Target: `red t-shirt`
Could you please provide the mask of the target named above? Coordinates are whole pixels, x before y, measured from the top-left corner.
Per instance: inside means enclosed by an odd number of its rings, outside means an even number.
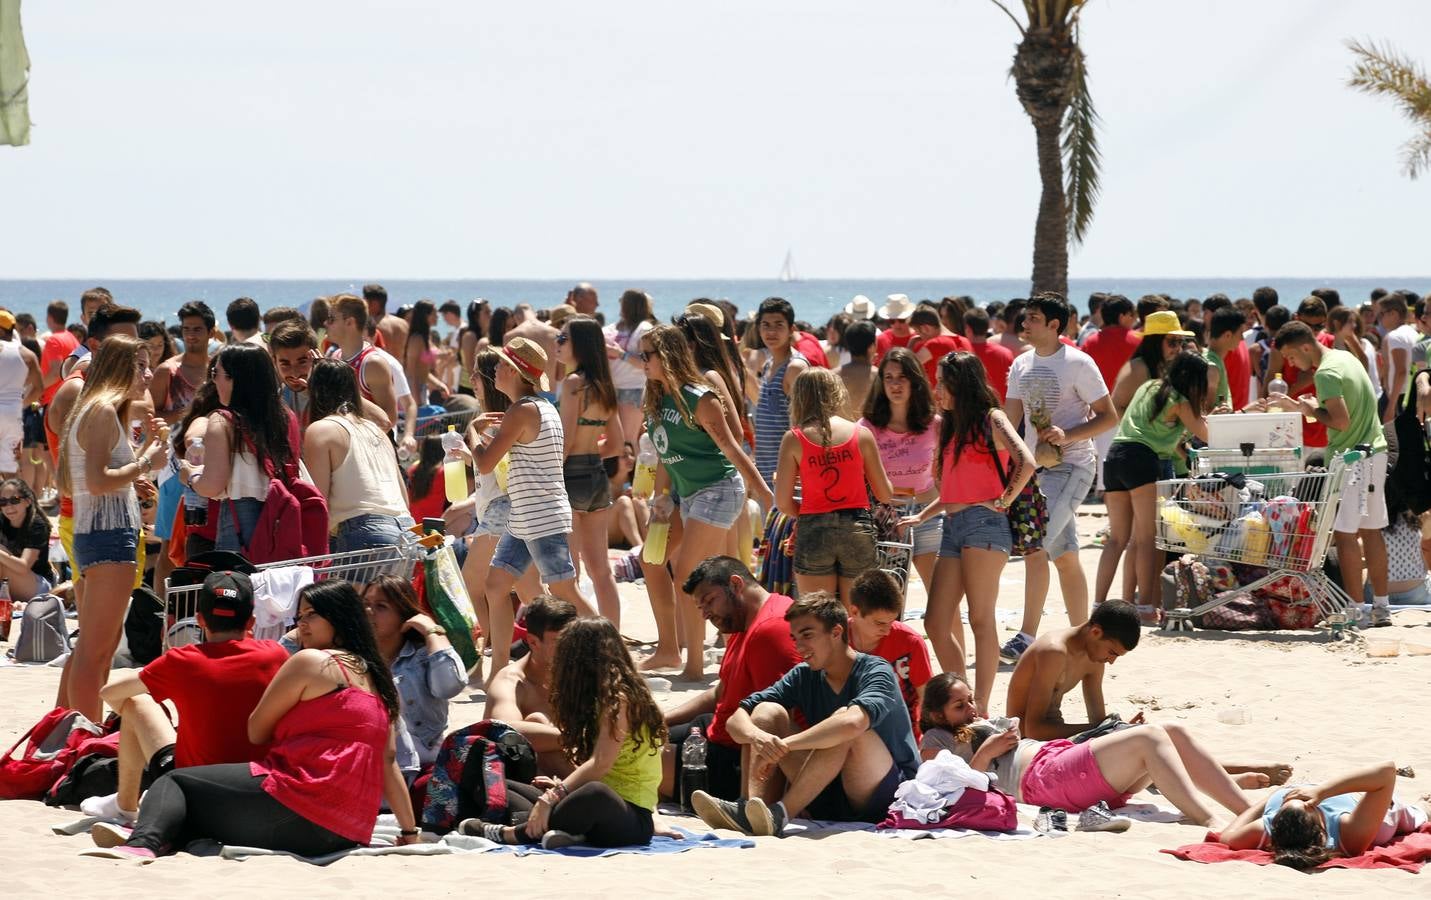
[[[175,767],[261,761],[269,747],[250,744],[247,735],[248,718],[276,673],[290,655],[277,641],[246,639],[236,641],[205,642],[171,649],[143,668],[139,676],[155,701],[173,700],[180,716],[175,752]]]
[[[1119,372],[1132,356],[1141,340],[1137,334],[1129,329],[1119,326],[1105,326],[1089,336],[1085,341],[1082,349],[1093,358],[1102,376],[1107,389],[1111,391],[1115,383]]]
[[[875,351],[872,361],[874,365],[878,365],[884,354],[894,347],[906,347],[918,337],[917,333],[910,329],[909,333],[903,337],[896,336],[892,330],[884,330],[878,334],[875,345]]]
[[[739,747],[725,729],[725,722],[745,698],[772,685],[802,660],[796,652],[784,615],[794,601],[790,597],[772,593],[767,597],[760,610],[744,631],[726,635],[726,651],[720,664],[719,675],[721,689],[707,739],[730,748]]]
[[[445,486],[440,469],[432,479],[427,492],[421,496],[410,494],[410,514],[416,522],[420,523],[426,518],[441,518],[448,504],[446,499]],[[409,473],[409,478],[416,470],[415,466]]]
[[[1250,377],[1250,359],[1245,341],[1238,340],[1233,349],[1222,357],[1229,384],[1233,408],[1238,411],[1245,407],[1249,401]]]
[[[1008,376],[1014,356],[1013,352],[1007,348],[992,341],[972,342],[971,352],[978,357],[983,364],[990,384],[998,396],[1002,405],[1006,397]]]
[[[45,341],[39,363],[42,376],[47,374],[53,363],[56,374],[60,373],[64,361],[78,346],[78,339],[68,331],[53,332]],[[42,403],[48,405],[64,380],[62,377],[43,390]]]
[[[901,621],[894,621],[891,630],[870,653],[889,662],[898,680],[901,693],[909,712],[916,742],[921,734],[919,727],[920,709],[919,689],[933,677],[932,668],[924,638],[916,631]]]
[[[920,343],[915,353],[921,353],[927,350],[930,358],[922,363],[924,367],[931,386],[937,382],[937,372],[939,361],[950,352],[961,350],[970,350],[970,343],[962,336],[941,334]]]
[[[795,348],[804,356],[811,366],[815,366],[823,368],[830,368],[825,352],[818,339],[808,332],[796,331],[793,341]]]

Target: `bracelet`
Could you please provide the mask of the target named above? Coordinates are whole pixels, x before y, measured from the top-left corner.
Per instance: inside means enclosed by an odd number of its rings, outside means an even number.
[[[551,790],[558,795],[558,800],[567,798],[569,790],[563,781],[558,781],[556,785]]]
[[[400,835],[405,836],[418,836],[421,834],[421,830],[418,826],[410,829],[400,829]]]
[[[194,489],[194,482],[200,478],[201,478],[203,473],[200,471],[195,471],[190,477],[187,482],[187,485],[191,490]]]

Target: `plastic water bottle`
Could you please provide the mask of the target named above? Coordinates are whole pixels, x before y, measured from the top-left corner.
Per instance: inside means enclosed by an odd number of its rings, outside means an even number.
[[[667,516],[658,516],[653,512],[642,554],[642,558],[646,563],[659,566],[665,562],[670,526]],[[669,494],[669,489],[662,491],[662,498]]]
[[[200,526],[206,524],[209,501],[186,483],[182,487],[182,496],[184,507],[184,523],[190,526]],[[204,462],[204,443],[201,435],[188,439],[185,458],[191,466],[202,466]]]
[[[683,809],[693,813],[691,798],[694,792],[708,789],[708,776],[707,763],[708,743],[701,729],[697,727],[692,729],[683,742],[681,752],[682,758],[681,799]]]
[[[1274,393],[1280,393],[1284,395],[1288,394],[1288,383],[1277,373],[1268,384],[1268,390],[1269,396]]]
[[[0,636],[0,640],[9,640],[11,629],[13,610],[13,604],[7,578],[0,581],[0,618]]]
[[[649,499],[654,492],[655,478],[655,472],[658,459],[655,448],[649,436],[643,432],[639,439],[639,449],[633,479],[632,491],[634,496]]]
[[[461,453],[463,442],[462,435],[457,432],[455,425],[449,425],[447,432],[442,435],[441,442],[446,454],[443,465],[444,469],[446,499],[450,502],[459,502],[469,495],[466,463]]]

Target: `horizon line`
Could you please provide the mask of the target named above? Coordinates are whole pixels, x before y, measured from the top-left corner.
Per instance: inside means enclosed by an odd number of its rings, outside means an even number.
[[[444,281],[467,282],[523,281],[560,283],[590,281],[717,281],[780,282],[779,277],[711,275],[695,276],[469,276],[404,276],[366,279],[377,282]],[[227,281],[305,282],[318,281],[358,281],[365,280],[329,275],[287,276],[242,275],[167,276],[108,276],[74,275],[65,276],[22,277],[12,276],[0,278],[0,284],[19,282],[123,281],[158,281],[181,282]],[[1431,274],[1376,274],[1302,275],[1292,274],[1226,275],[1178,274],[1171,275],[1069,275],[1068,281],[1125,280],[1205,280],[1210,281],[1245,280],[1365,280],[1386,279],[1431,280]],[[854,281],[1008,281],[1031,280],[1026,276],[874,275],[832,275],[802,278],[791,283]]]

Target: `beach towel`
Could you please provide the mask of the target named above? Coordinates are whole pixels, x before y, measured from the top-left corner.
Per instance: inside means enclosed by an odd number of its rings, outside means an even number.
[[[1335,868],[1356,869],[1394,868],[1413,873],[1419,872],[1426,861],[1431,860],[1431,824],[1416,832],[1405,835],[1385,846],[1373,847],[1358,856],[1334,858],[1319,866],[1318,870]],[[1272,853],[1258,849],[1234,850],[1224,844],[1214,841],[1211,832],[1204,842],[1160,851],[1180,859],[1203,863],[1242,861],[1264,866],[1272,864]]]

